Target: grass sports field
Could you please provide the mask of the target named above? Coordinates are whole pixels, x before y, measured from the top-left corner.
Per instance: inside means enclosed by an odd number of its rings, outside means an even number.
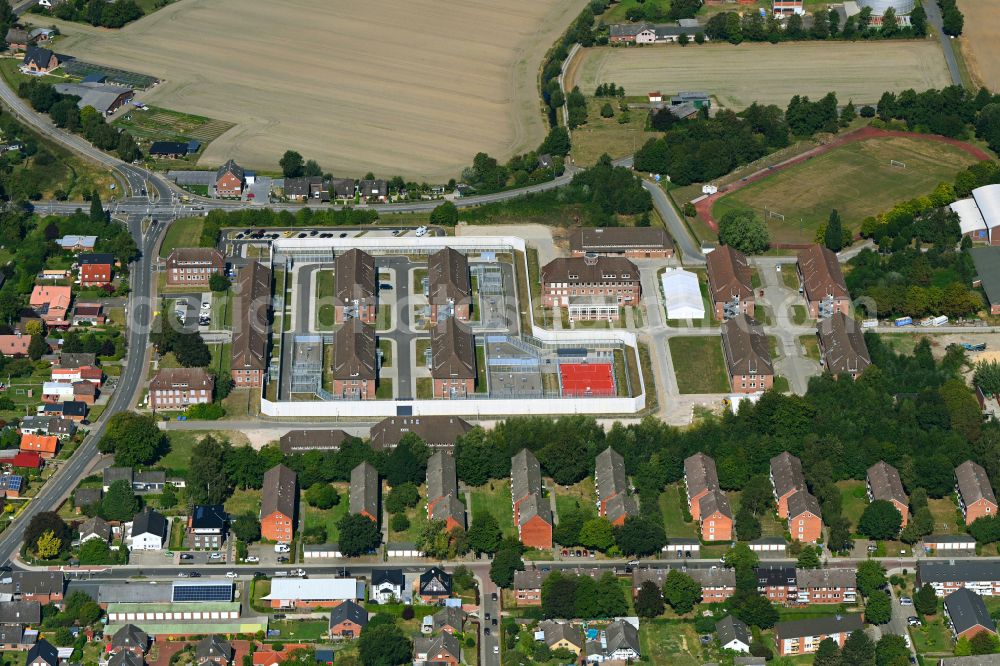
[[[765,207],[786,216],[784,221],[774,217],[767,221],[775,242],[812,242],[816,228],[827,220],[832,209],[837,208],[845,224],[856,230],[864,218],[888,209],[895,203],[930,192],[939,182],[951,181],[958,170],[976,160],[972,156],[949,144],[906,137],[872,138],[850,143],[788,168],[719,199],[712,208],[712,216],[717,220],[728,211],[739,208],[752,208],[761,215]],[[890,159],[905,163],[905,168],[890,165]]]
[[[855,42],[764,44],[713,44],[640,48],[601,47],[584,50],[581,61],[574,68],[572,82],[590,95],[599,83],[613,82],[624,87],[627,95],[643,95],[654,90],[669,92],[689,90],[708,91],[725,107],[741,109],[756,101],[784,107],[795,93],[818,99],[832,89],[843,103],[852,98],[857,103],[876,102],[884,90],[894,90],[940,88],[951,83],[938,42],[929,39],[922,41]]]
[[[477,0],[451,4],[432,0],[361,2],[337,0],[319,4],[298,0],[276,3],[265,0],[180,0],[114,33],[66,25],[60,50],[99,64],[116,65],[163,79],[162,83],[139,99],[152,105],[237,124],[210,145],[200,162],[216,166],[232,156],[244,166],[273,170],[284,151],[293,148],[333,173],[361,175],[370,170],[381,176],[400,175],[431,179],[455,178],[480,150],[502,159],[536,148],[547,132],[538,108],[537,75],[544,54],[580,11],[587,0],[515,0],[502,4]]]

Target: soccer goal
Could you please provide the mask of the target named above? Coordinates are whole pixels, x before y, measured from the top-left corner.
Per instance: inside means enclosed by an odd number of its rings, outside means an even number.
[[[903,162],[894,160],[890,160],[890,166],[891,166],[899,168],[906,168],[906,164]]]
[[[764,213],[765,219],[779,219],[784,222],[785,216],[778,212],[764,208]]]

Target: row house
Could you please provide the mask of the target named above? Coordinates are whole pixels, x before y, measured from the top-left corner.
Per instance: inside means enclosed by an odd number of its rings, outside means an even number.
[[[841,312],[836,312],[828,318],[819,320],[817,332],[822,363],[826,371],[837,377],[848,377],[855,379],[872,363],[864,338],[863,331],[856,320]]]
[[[623,456],[609,446],[596,457],[595,472],[595,485],[597,493],[599,516],[605,517],[615,525],[621,525],[629,515],[633,515],[637,513],[638,508],[634,499],[631,495]]]
[[[919,588],[929,583],[940,598],[962,588],[968,588],[982,596],[1000,596],[1000,562],[974,559],[939,559],[930,561],[922,560],[917,564],[916,583]]]
[[[435,398],[446,399],[462,399],[474,394],[477,375],[477,364],[474,337],[470,328],[460,323],[457,318],[449,318],[437,323],[432,330],[431,341],[431,363],[430,372],[433,382],[433,394]]]
[[[284,455],[292,455],[309,451],[338,451],[341,447],[351,436],[341,429],[320,429],[314,430],[300,429],[290,431],[280,437],[279,447]]]
[[[224,255],[218,250],[214,248],[177,248],[171,252],[166,261],[167,284],[208,287],[212,275],[225,275],[226,261]]]
[[[761,324],[747,314],[738,314],[723,323],[721,329],[724,355],[731,386],[734,393],[748,394],[762,392],[773,387],[774,371],[767,337]]]
[[[431,449],[445,448],[452,449],[457,439],[471,430],[473,426],[459,416],[440,416],[391,416],[380,421],[370,429],[369,442],[372,448],[377,451],[394,449],[402,438],[411,433],[419,437]]]
[[[542,306],[548,308],[567,308],[570,321],[583,320],[618,319],[620,307],[640,305],[641,289],[638,267],[630,260],[622,257],[601,256],[588,254],[581,257],[559,258],[548,263],[541,269],[542,293]]]
[[[714,542],[731,541],[733,537],[734,515],[726,494],[715,488],[701,499],[701,540],[707,542]]]
[[[808,490],[799,490],[788,498],[788,530],[794,540],[798,540],[802,543],[816,543],[822,540],[823,532],[822,514],[818,500]]]
[[[959,504],[967,526],[981,517],[996,516],[998,508],[997,501],[985,469],[974,461],[967,461],[955,468],[956,484],[955,488]]]
[[[194,404],[208,404],[212,402],[214,389],[214,378],[202,368],[165,368],[158,371],[150,382],[148,402],[150,410],[183,410]]]
[[[367,253],[355,248],[338,255],[335,259],[334,273],[335,283],[335,322],[342,323],[352,318],[357,319],[366,324],[374,325],[377,318],[377,301],[378,293],[377,272],[374,258]]]
[[[41,416],[26,416],[19,421],[18,426],[18,431],[22,434],[31,434],[54,435],[63,439],[70,437],[75,433],[76,427],[74,423],[70,420]]]
[[[702,600],[706,603],[722,603],[735,593],[736,578],[735,570],[724,568],[705,568],[685,569],[680,569],[701,586],[702,592]],[[632,587],[633,597],[637,596],[642,584],[648,581],[654,583],[657,587],[662,589],[670,568],[637,568],[633,569]]]
[[[684,460],[685,482],[690,513],[695,520],[699,520],[701,529],[701,540],[706,541],[731,541],[734,524],[734,516],[726,496],[719,487],[717,470],[713,459],[699,452]]]
[[[259,387],[263,385],[268,366],[269,326],[271,311],[271,292],[272,270],[257,260],[240,269],[233,302],[234,315],[231,351],[231,376],[237,388]]]
[[[451,316],[463,322],[469,322],[472,304],[472,294],[468,260],[465,255],[451,247],[446,247],[430,255],[428,262],[428,298],[431,309],[431,322],[437,322]]]
[[[804,604],[830,604],[853,603],[857,602],[856,575],[856,569],[834,568],[821,568],[817,569],[800,569],[796,570],[797,588],[797,602]]]
[[[429,519],[443,521],[449,531],[457,528],[466,529],[465,505],[459,500],[459,493],[455,459],[450,453],[443,451],[437,451],[428,459],[426,476],[427,492],[427,510]]]
[[[700,500],[712,490],[719,488],[718,476],[714,459],[698,451],[684,460],[684,476],[689,512],[694,520],[700,520],[701,515],[700,506]]]
[[[37,602],[43,606],[50,604],[60,606],[63,602],[66,584],[63,573],[59,571],[20,571],[16,570],[10,573],[14,596],[21,601]]]
[[[821,642],[829,637],[841,649],[852,632],[863,628],[862,616],[856,612],[851,614],[838,614],[834,616],[782,622],[775,625],[775,636],[779,655],[786,656],[812,654],[816,652]]]
[[[807,488],[800,460],[786,451],[770,459],[770,479],[774,493],[778,516],[787,520],[788,514],[787,499],[797,491]]]
[[[547,577],[553,571],[549,569],[540,569],[534,567],[521,571],[516,571],[512,582],[514,595],[518,605],[541,605],[541,589]],[[558,569],[560,573],[567,576],[587,576],[597,581],[609,570],[595,567],[589,568],[577,568],[568,569]],[[658,584],[662,587],[662,581]]]
[[[376,358],[376,340],[374,328],[356,319],[351,319],[338,329],[334,336],[334,348],[332,374],[333,395],[340,399],[349,400],[374,400],[376,396],[376,386],[378,379],[378,370]]]
[[[867,494],[870,501],[881,500],[890,502],[900,513],[902,520],[902,527],[907,526],[909,509],[908,504],[908,498],[902,485],[898,471],[892,466],[881,460],[867,470],[866,479]]]
[[[570,239],[570,251],[572,256],[581,257],[588,255],[633,258],[671,258],[674,253],[674,244],[666,230],[658,227],[626,227],[579,227],[574,230]]]
[[[810,318],[823,319],[831,316],[836,313],[848,314],[850,298],[837,257],[832,251],[819,245],[813,245],[800,251],[797,256],[797,267],[798,275],[807,304]]]
[[[773,603],[784,604],[796,603],[798,596],[797,572],[794,566],[778,565],[768,565],[764,566],[758,566],[755,570],[758,592]]]
[[[294,537],[298,516],[299,487],[296,473],[285,465],[280,464],[271,468],[264,474],[262,488],[262,498],[260,515],[261,533],[263,539],[289,545]]]
[[[379,509],[379,503],[380,485],[378,473],[374,466],[365,461],[354,468],[351,473],[349,496],[349,513],[354,514],[360,514],[378,524],[380,518]]]
[[[707,254],[706,261],[709,293],[715,313],[715,318],[719,321],[724,321],[741,314],[752,316],[755,309],[754,292],[752,286],[751,269],[745,254],[724,244]]]
[[[552,547],[553,519],[548,501],[543,498],[542,476],[539,463],[535,455],[527,449],[523,449],[511,458],[511,491],[514,522],[518,529],[519,538],[524,545],[541,549],[548,549]]]

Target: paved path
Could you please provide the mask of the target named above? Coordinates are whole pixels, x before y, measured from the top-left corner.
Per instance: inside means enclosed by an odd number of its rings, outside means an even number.
[[[643,186],[651,195],[654,207],[666,225],[667,229],[677,245],[685,265],[698,264],[704,264],[706,259],[666,194],[659,184],[643,179]]]
[[[943,28],[943,18],[940,9],[937,4],[936,0],[929,0],[921,4],[926,12],[928,21],[934,28],[941,43],[943,54],[945,58],[953,84],[959,86],[963,85],[956,57],[954,51],[951,37],[944,33]]]

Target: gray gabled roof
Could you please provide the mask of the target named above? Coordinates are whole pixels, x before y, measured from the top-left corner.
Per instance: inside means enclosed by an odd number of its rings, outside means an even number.
[[[429,458],[427,465],[426,479],[427,487],[427,501],[432,501],[450,494],[457,494],[458,486],[455,460],[452,455],[443,451],[438,451]]]
[[[351,471],[349,502],[349,509],[351,514],[358,514],[364,511],[377,520],[379,516],[378,509],[379,479],[377,469],[365,460]]]
[[[457,660],[461,660],[461,645],[458,639],[449,632],[443,632],[436,636],[431,638],[419,638],[415,641],[414,646],[415,652],[426,652],[429,663],[439,663],[434,657],[443,652],[452,656]]]
[[[908,498],[902,485],[898,471],[892,466],[882,460],[868,468],[867,475],[867,480],[875,500],[895,501],[901,503],[905,506],[908,504]]]
[[[436,379],[474,379],[477,375],[474,337],[471,329],[454,318],[448,318],[438,323],[431,332],[431,376]]]
[[[636,654],[641,654],[641,650],[638,631],[631,623],[621,620],[616,620],[606,627],[605,634],[608,652],[609,653],[619,650],[629,649],[633,650]]]
[[[513,502],[516,502],[534,493],[540,493],[542,489],[542,479],[539,462],[533,453],[527,449],[523,449],[511,457],[511,485]]]
[[[268,344],[268,319],[271,300],[271,287],[272,273],[271,269],[257,261],[253,261],[239,270],[236,294],[233,305],[234,310],[233,333],[231,351],[231,366],[233,370],[246,369],[262,371],[267,367],[266,355]]]
[[[234,160],[230,159],[217,170],[216,177],[216,182],[227,173],[231,174],[242,182],[245,177],[244,169],[237,164]]]
[[[546,620],[539,623],[538,628],[544,633],[545,643],[550,647],[562,640],[567,641],[581,649],[584,647],[584,640],[581,628],[573,625],[568,622],[559,622],[552,620]]]
[[[452,606],[447,606],[433,615],[433,625],[435,630],[439,630],[447,626],[461,632],[465,618],[465,613],[461,608]]]
[[[112,648],[136,649],[140,649],[145,652],[149,643],[149,639],[148,634],[135,625],[129,623],[124,625],[115,632],[111,640]]]
[[[758,375],[773,375],[774,371],[767,337],[761,324],[747,314],[740,314],[723,323],[721,327],[724,353],[729,374],[735,376]]]
[[[856,587],[856,570],[845,568],[821,568],[817,569],[796,569],[797,587],[802,588],[843,588],[847,589]]]
[[[797,490],[807,488],[800,460],[786,451],[774,457],[770,461],[771,476],[776,495],[782,497]]]
[[[628,480],[623,457],[610,446],[596,456],[595,465],[596,487],[599,500],[605,501],[628,490]]]
[[[82,523],[79,528],[81,540],[90,535],[95,535],[106,541],[110,540],[112,534],[112,530],[110,524],[99,516],[95,516]]]
[[[333,378],[337,380],[375,380],[377,376],[376,363],[376,350],[375,329],[356,318],[350,318],[334,335],[334,357],[332,371]]]
[[[266,472],[263,479],[263,486],[261,516],[265,517],[277,512],[291,519],[295,519],[298,496],[297,476],[294,471],[282,464],[274,466]]]
[[[787,501],[788,513],[789,519],[794,518],[808,512],[821,519],[821,509],[818,500],[810,493],[806,490],[799,490],[789,497]]]
[[[997,502],[987,474],[983,467],[970,460],[959,465],[955,470],[958,489],[964,503],[967,506],[980,500],[986,500],[995,506]]]
[[[702,518],[709,516],[717,512],[733,520],[733,513],[726,494],[719,490],[710,490],[700,501],[700,510]]]
[[[231,643],[218,635],[212,634],[205,637],[197,643],[195,651],[196,659],[200,660],[215,659],[221,658],[228,662],[232,662],[234,651]]]
[[[331,609],[329,622],[329,626],[333,627],[345,621],[350,621],[363,628],[367,625],[369,619],[367,610],[352,600],[347,600]]]
[[[138,514],[133,518],[132,532],[131,533],[133,537],[145,534],[151,534],[159,537],[162,539],[167,539],[167,520],[163,515],[153,510],[147,508]]]
[[[434,504],[430,517],[431,520],[439,521],[446,521],[450,518],[457,522],[463,529],[466,527],[465,512],[465,505],[458,499],[457,494],[449,494]]]
[[[335,257],[335,296],[340,305],[349,305],[358,300],[363,305],[374,305],[377,286],[377,274],[374,257],[361,250],[353,248]]]
[[[857,613],[847,614],[781,622],[775,626],[775,633],[779,639],[812,636],[825,636],[836,633],[850,633],[863,627],[861,614]]]
[[[471,285],[468,260],[466,256],[451,247],[446,247],[430,255],[428,262],[429,302],[433,305],[444,306],[450,304],[461,304],[470,302],[471,292]]]
[[[750,636],[748,628],[746,624],[732,615],[728,615],[716,623],[716,631],[720,644],[724,646],[728,644],[732,641],[737,640],[748,646],[750,645]]]
[[[861,373],[872,363],[864,338],[863,332],[857,321],[839,312],[825,319],[821,319],[818,325],[818,335],[826,369],[835,375]]]
[[[26,663],[30,664],[39,660],[43,661],[50,666],[58,666],[59,662],[58,652],[57,648],[44,639],[40,639],[36,644],[31,647],[26,656]]]
[[[292,430],[281,436],[279,442],[281,450],[285,455],[314,450],[338,450],[350,436],[345,431],[337,429],[330,429],[314,430],[302,429],[300,430]]]
[[[522,526],[536,516],[540,517],[547,524],[552,525],[553,522],[550,501],[546,498],[542,498],[540,494],[536,493],[532,493],[523,499],[518,508],[518,514],[519,524]]]
[[[605,506],[606,517],[613,523],[623,516],[627,517],[638,513],[638,505],[634,498],[628,493],[620,493],[609,499]]]
[[[144,666],[144,659],[138,655],[126,650],[113,653],[108,661],[108,666]]]
[[[956,634],[960,634],[973,628],[979,626],[995,632],[996,627],[982,598],[978,594],[967,588],[962,587],[946,596],[944,600],[945,609]]]
[[[715,461],[704,453],[698,452],[684,460],[684,469],[687,493],[689,499],[699,494],[703,491],[717,489],[719,484]]]
[[[971,559],[956,559],[946,560],[942,559],[933,561],[920,561],[917,566],[918,577],[921,584],[946,583],[952,582],[963,583],[1000,580],[1000,561],[987,561]]]
[[[12,624],[37,625],[41,620],[41,604],[37,601],[12,601],[0,602],[0,624]]]

